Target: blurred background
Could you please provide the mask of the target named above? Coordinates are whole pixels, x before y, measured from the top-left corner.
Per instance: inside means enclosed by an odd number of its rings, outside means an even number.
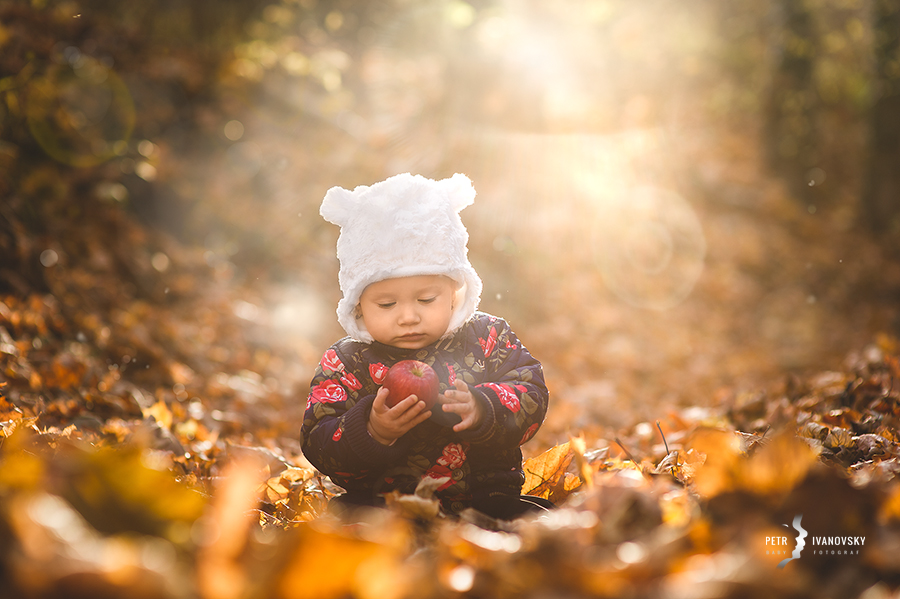
[[[112,597],[228,599],[373,597],[704,596],[888,596],[900,570],[897,380],[900,324],[900,0],[140,0],[0,0],[0,596],[37,598]],[[397,505],[361,527],[328,527],[327,501],[341,491],[304,462],[297,439],[310,379],[325,349],[343,335],[334,313],[338,298],[337,229],[317,214],[328,188],[368,185],[408,170],[437,180],[461,171],[472,179],[479,196],[461,215],[470,233],[469,257],[485,282],[481,308],[504,317],[544,366],[552,403],[544,427],[523,449],[532,490],[565,508],[507,533],[448,519],[416,520]],[[817,559],[808,553],[781,578],[763,548],[800,512],[811,535],[869,535],[863,556]]]
[[[0,287],[8,395],[52,423],[96,427],[132,399],[142,410],[160,400],[180,418],[296,453],[296,428],[310,377],[322,351],[343,334],[333,314],[339,295],[334,248],[338,230],[317,215],[327,188],[363,186],[406,171],[440,179],[462,171],[472,179],[479,197],[462,215],[470,233],[469,257],[486,283],[481,308],[505,317],[545,367],[555,404],[533,452],[583,431],[591,441],[614,429],[660,418],[679,408],[725,404],[806,371],[838,368],[849,353],[897,343],[900,290],[900,2],[885,0],[694,0],[416,1],[282,0],[4,1],[0,1]]]

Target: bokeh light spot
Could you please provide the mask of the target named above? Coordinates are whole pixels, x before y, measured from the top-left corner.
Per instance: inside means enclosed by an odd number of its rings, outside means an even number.
[[[811,186],[821,185],[825,182],[826,178],[826,174],[824,170],[818,167],[814,167],[808,171],[807,175],[808,185]]]
[[[102,199],[122,202],[128,199],[128,191],[126,187],[119,182],[105,181],[99,184],[96,189],[97,196]]]
[[[238,141],[244,136],[244,126],[239,120],[231,120],[224,125],[224,134],[230,141]]]
[[[27,100],[24,104],[29,129],[34,139],[49,156],[60,162],[78,167],[92,166],[104,162],[116,155],[122,141],[128,141],[133,129],[135,120],[134,104],[127,87],[111,68],[71,47],[64,50],[65,64],[51,64],[43,75],[32,80],[28,85]]]
[[[310,61],[304,54],[295,51],[285,55],[281,60],[282,67],[290,74],[297,76],[307,75],[310,71]]]
[[[460,565],[453,569],[449,574],[447,582],[450,588],[457,592],[463,593],[469,591],[473,587],[475,578],[475,572],[470,566],[464,565]]]
[[[627,234],[624,239],[623,253],[633,268],[646,274],[659,274],[669,265],[672,259],[674,250],[672,237],[667,228],[661,223],[657,221],[647,221],[636,224]]]
[[[151,157],[155,153],[156,149],[156,145],[152,142],[148,140],[142,140],[138,145],[138,151],[142,156],[147,157]]]
[[[325,26],[329,31],[334,32],[338,30],[343,26],[344,22],[344,17],[342,13],[338,11],[332,11],[327,14],[325,21]]]
[[[135,167],[135,172],[138,176],[147,181],[154,181],[157,177],[157,170],[151,163],[144,161],[140,161]]]
[[[59,256],[57,252],[51,249],[48,249],[43,251],[40,255],[40,260],[41,264],[45,267],[51,267],[57,264],[59,259]]]
[[[690,205],[675,192],[657,187],[645,186],[624,191],[602,210],[594,235],[595,257],[607,286],[621,299],[634,306],[662,310],[669,309],[683,301],[690,293],[703,271],[706,251],[705,237],[696,214]]]
[[[161,252],[157,252],[152,256],[151,260],[151,264],[153,268],[159,272],[164,272],[168,269],[170,265],[170,261],[167,255]]]
[[[453,0],[447,4],[445,11],[445,15],[448,22],[455,28],[462,29],[469,27],[475,21],[476,12],[474,8],[466,2],[458,0]]]
[[[617,549],[616,554],[619,559],[626,564],[634,564],[643,561],[647,555],[646,549],[641,544],[634,542],[624,542]]]

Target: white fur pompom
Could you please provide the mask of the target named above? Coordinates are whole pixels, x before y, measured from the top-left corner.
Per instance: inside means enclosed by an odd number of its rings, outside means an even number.
[[[328,190],[320,207],[320,215],[327,221],[331,223],[342,227],[348,224],[350,217],[354,211],[357,201],[359,188],[351,192],[338,186],[335,186]]]
[[[465,174],[457,173],[451,177],[439,182],[445,186],[450,204],[454,211],[459,212],[474,203],[476,192],[470,179]]]

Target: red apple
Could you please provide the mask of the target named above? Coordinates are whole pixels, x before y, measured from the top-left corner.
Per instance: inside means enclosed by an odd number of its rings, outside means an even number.
[[[415,360],[405,360],[397,363],[390,368],[384,380],[383,385],[390,392],[385,402],[387,406],[392,407],[413,393],[420,401],[424,401],[427,409],[431,409],[438,401],[439,384],[436,373],[430,366],[423,362]]]

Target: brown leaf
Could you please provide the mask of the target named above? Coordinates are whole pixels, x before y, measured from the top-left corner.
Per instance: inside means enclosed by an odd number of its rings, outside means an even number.
[[[810,421],[807,422],[800,428],[799,435],[806,438],[814,439],[823,442],[829,433],[829,428],[816,422]]]
[[[824,440],[824,445],[830,449],[836,450],[842,448],[851,446],[853,442],[852,432],[846,429],[835,427],[829,433]]]

